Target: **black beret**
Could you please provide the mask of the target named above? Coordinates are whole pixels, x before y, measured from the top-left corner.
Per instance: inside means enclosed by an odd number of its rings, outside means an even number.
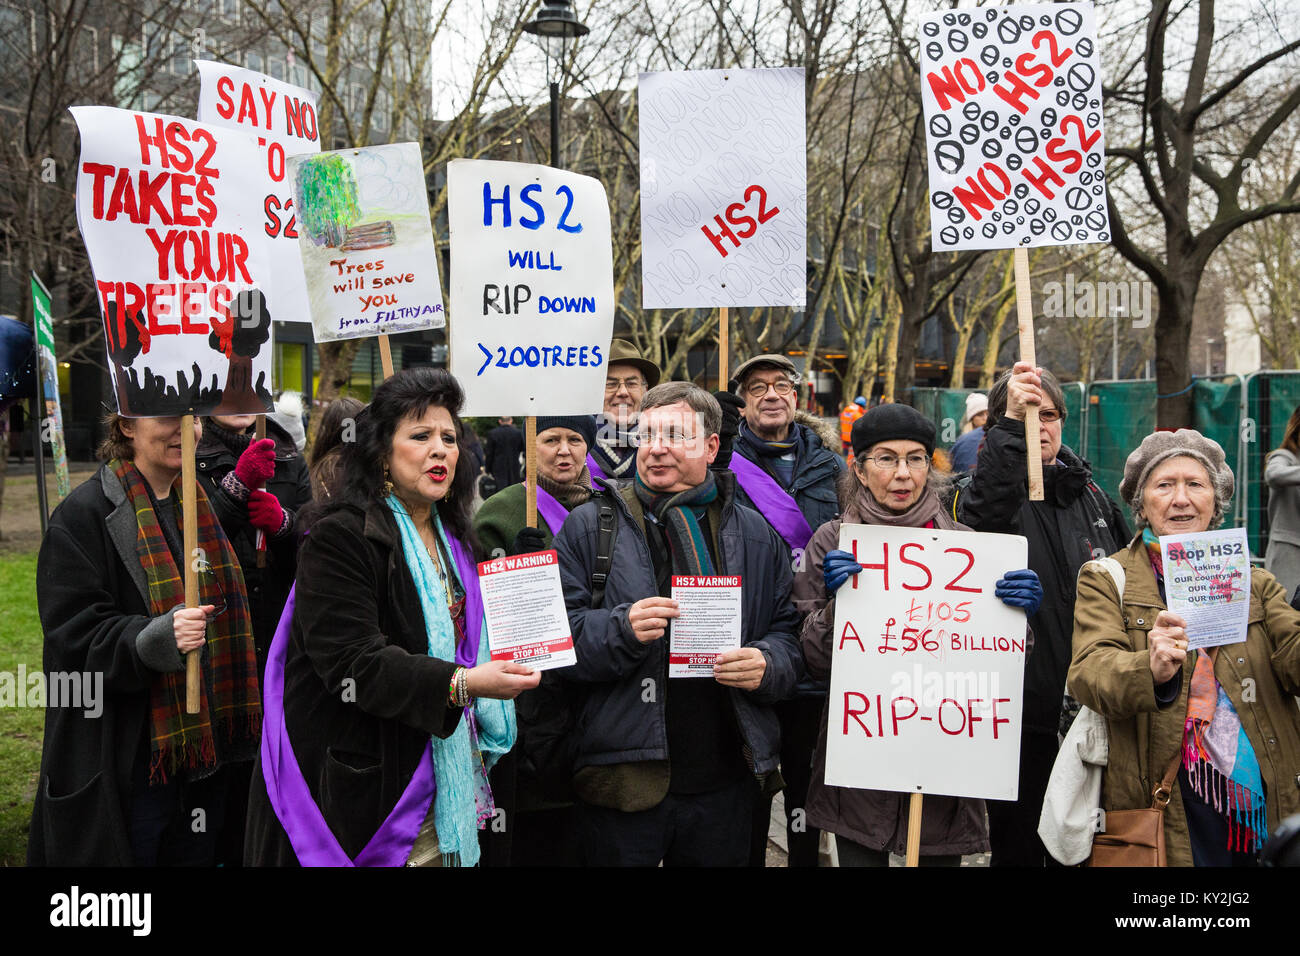
[[[851,434],[851,445],[855,457],[860,456],[874,445],[882,441],[901,440],[916,441],[924,446],[928,455],[933,453],[936,440],[936,428],[932,422],[911,406],[893,403],[879,405],[869,410],[853,424]]]
[[[558,427],[571,430],[583,436],[589,451],[595,443],[596,425],[594,417],[590,415],[580,415],[578,416],[538,416],[536,425],[538,435],[549,429]]]

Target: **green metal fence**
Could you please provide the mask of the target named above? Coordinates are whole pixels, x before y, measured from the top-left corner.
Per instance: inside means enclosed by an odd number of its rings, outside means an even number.
[[[1253,556],[1261,560],[1267,545],[1267,488],[1261,481],[1266,454],[1279,446],[1286,421],[1300,402],[1300,370],[1257,372],[1243,378],[1233,375],[1193,381],[1193,427],[1222,446],[1236,477],[1237,490],[1227,523],[1247,528]],[[1129,380],[1063,384],[1067,416],[1061,441],[1090,461],[1097,484],[1116,500],[1126,458],[1156,426],[1157,387],[1153,380]],[[915,388],[912,395],[913,405],[937,424],[940,446],[947,448],[956,440],[968,389]]]

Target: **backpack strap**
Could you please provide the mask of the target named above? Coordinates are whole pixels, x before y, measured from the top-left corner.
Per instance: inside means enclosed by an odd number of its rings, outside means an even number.
[[[592,607],[602,606],[607,581],[612,565],[612,559],[617,527],[617,517],[612,503],[604,493],[599,498],[597,551],[591,579],[592,591]]]

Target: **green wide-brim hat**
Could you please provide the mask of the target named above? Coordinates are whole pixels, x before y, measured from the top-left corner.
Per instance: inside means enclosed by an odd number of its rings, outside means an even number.
[[[633,365],[642,373],[647,382],[647,387],[652,388],[658,384],[662,374],[658,366],[643,357],[639,349],[632,343],[624,339],[614,338],[611,343],[607,367],[620,363]]]

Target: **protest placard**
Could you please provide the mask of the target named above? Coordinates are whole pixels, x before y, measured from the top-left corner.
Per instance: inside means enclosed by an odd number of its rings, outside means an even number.
[[[82,139],[77,182],[77,216],[95,278],[118,409],[126,417],[260,413],[271,409],[270,324],[273,318],[261,289],[269,268],[260,224],[261,160],[255,138],[244,132],[211,126],[190,119],[102,107],[72,107]]]
[[[558,569],[558,556],[555,549],[489,560],[478,565],[479,584],[481,591],[492,659],[517,662],[539,671],[567,666],[577,662]]]
[[[479,160],[453,160],[448,166],[448,205],[452,253],[450,298],[455,324],[450,347],[450,369],[466,390],[466,416],[591,414],[601,409],[615,309],[609,205],[603,185],[595,179],[546,166]]]
[[[1006,571],[1026,567],[1027,540],[1011,535],[843,524],[838,547],[853,554],[864,569],[836,592],[827,736],[826,784],[833,786],[1007,800],[1017,797],[1026,634],[1025,615],[994,597],[994,584]]]
[[[1216,531],[1160,536],[1167,608],[1184,619],[1189,649],[1207,648],[1246,641],[1250,607],[1251,571],[1249,547],[1246,528],[1230,528]]]
[[[49,292],[34,272],[31,276],[31,289],[35,327],[35,340],[39,357],[40,379],[44,414],[40,422],[42,442],[49,441],[55,465],[57,492],[60,501],[71,492],[58,381],[58,366],[55,354],[55,344]],[[42,461],[38,461],[38,470],[43,475]]]
[[[287,156],[321,151],[317,116],[317,94],[251,70],[212,61],[195,60],[201,83],[197,113],[198,121],[218,126],[242,129],[256,136],[266,180],[259,195],[262,209],[261,229],[269,239],[270,281],[262,287],[270,309],[279,320],[309,322],[311,318],[304,273],[297,242],[298,232],[287,162]]]
[[[287,157],[297,217],[298,240],[316,342],[321,342],[444,327],[446,323],[422,159],[418,143],[402,143]]]
[[[671,620],[669,627],[669,677],[712,678],[715,660],[719,653],[741,647],[742,640],[741,601],[741,575],[673,575],[671,597],[678,602],[679,617]]]
[[[926,126],[933,249],[937,250],[1003,248],[1110,241],[1105,185],[1101,77],[1094,11],[1090,3],[1016,5],[940,11],[923,17],[920,29],[921,92]]]
[[[638,86],[641,193],[643,307],[647,308],[781,306],[803,309],[806,298],[806,165],[804,72],[802,68],[686,71],[641,73]]]

